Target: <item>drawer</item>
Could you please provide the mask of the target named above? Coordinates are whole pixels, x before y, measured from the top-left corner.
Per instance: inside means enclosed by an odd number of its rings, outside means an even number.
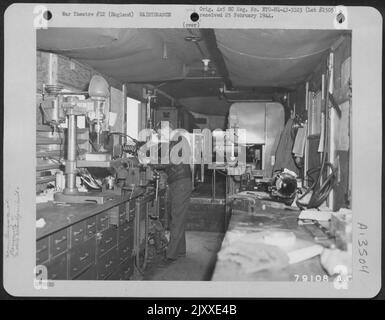
[[[124,262],[120,264],[121,279],[124,280],[129,280],[131,277],[133,273],[134,269],[134,262],[133,258],[131,258],[124,261]]]
[[[49,256],[49,241],[48,237],[41,239],[36,242],[36,265],[42,264],[44,262],[48,260]]]
[[[117,228],[113,227],[110,227],[110,228],[100,233],[100,237],[97,242],[97,249],[98,257],[102,256],[105,253],[115,246],[117,245]]]
[[[67,253],[65,253],[55,258],[47,265],[48,275],[48,279],[53,280],[67,280],[68,278],[67,273],[68,269],[67,260]]]
[[[106,280],[122,280],[122,275],[120,270],[118,267],[118,270],[117,270],[107,277]]]
[[[83,242],[84,242],[86,233],[85,221],[81,221],[70,227],[71,241],[71,247],[73,247]]]
[[[96,265],[93,265],[87,269],[74,279],[77,280],[97,280],[97,270]]]
[[[53,257],[62,253],[66,251],[68,246],[68,229],[64,229],[50,236],[50,251],[51,257]]]
[[[97,266],[98,274],[98,278],[99,280],[106,279],[109,275],[113,273],[119,268],[118,257],[118,252],[116,247],[115,249],[114,249],[110,251],[99,260]]]
[[[119,262],[121,263],[125,260],[129,258],[132,258],[132,247],[133,249],[132,241],[128,240],[118,244],[119,258]]]
[[[110,224],[117,226],[118,226],[119,222],[119,207],[114,207],[108,210],[109,217],[109,220]]]
[[[119,243],[127,239],[133,239],[133,223],[131,222],[127,223],[126,223],[120,226],[118,231],[119,233]]]
[[[97,227],[97,231],[102,231],[108,228],[109,226],[109,211],[105,211],[105,212],[99,214],[96,218]]]
[[[95,238],[91,238],[80,245],[76,247],[71,249],[70,254],[69,270],[70,274],[70,278],[72,279],[78,275],[89,266],[95,263]]]
[[[96,217],[92,217],[88,219],[85,222],[86,233],[86,237],[87,239],[93,237],[96,233]]]

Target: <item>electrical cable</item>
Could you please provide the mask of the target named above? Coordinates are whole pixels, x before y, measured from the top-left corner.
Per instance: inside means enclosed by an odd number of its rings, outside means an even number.
[[[328,137],[327,133],[328,129],[328,118],[327,114],[328,108],[328,102],[329,98],[326,94],[324,113],[324,136],[322,156],[321,166],[318,168],[312,168],[307,171],[307,176],[311,178],[314,182],[296,201],[297,206],[302,209],[307,208],[318,208],[326,199],[331,191],[334,187],[337,181],[337,170],[331,163],[326,161],[326,154],[327,156],[326,148],[328,144]],[[330,168],[331,172],[325,179],[318,189],[317,187],[319,184],[324,173],[325,167],[326,169]],[[306,204],[300,202],[310,191],[314,191],[313,192],[308,203]],[[330,75],[327,71],[327,75],[325,83],[325,87],[328,93],[329,77]],[[315,180],[311,175],[313,173],[318,172],[318,176]]]
[[[89,187],[99,190],[103,188],[102,187],[97,181],[86,168],[83,168],[79,173],[80,177],[84,183],[85,182]]]
[[[140,142],[136,139],[127,134],[120,132],[111,132],[107,135],[117,135],[124,136],[130,138],[133,142],[137,144],[138,143]]]

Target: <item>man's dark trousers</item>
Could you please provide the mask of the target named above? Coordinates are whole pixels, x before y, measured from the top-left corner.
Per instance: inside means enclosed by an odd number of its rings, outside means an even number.
[[[191,178],[183,178],[172,182],[169,186],[171,209],[170,239],[167,249],[166,256],[170,259],[176,259],[180,256],[186,254],[186,240],[185,233],[187,218],[188,211],[192,189]]]

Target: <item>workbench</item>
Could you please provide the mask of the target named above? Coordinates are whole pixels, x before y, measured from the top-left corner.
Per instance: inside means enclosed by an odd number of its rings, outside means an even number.
[[[151,205],[143,205],[151,202],[154,198],[151,194],[144,196],[144,190],[138,188],[132,192],[128,192],[124,195],[107,194],[107,198],[104,204],[75,204],[50,202],[37,204],[36,220],[43,219],[45,224],[42,228],[36,228],[36,266],[46,266],[49,280],[70,280],[74,279],[85,280],[128,280],[133,273],[134,261],[134,221],[137,214],[147,213]]]
[[[232,210],[232,214],[229,222],[228,229],[223,240],[221,249],[218,254],[218,258],[221,253],[229,249],[229,246],[234,246],[234,240],[234,235],[240,235],[252,232],[257,235],[259,233],[271,230],[282,230],[294,232],[297,240],[312,243],[314,240],[310,233],[300,226],[297,221],[300,211],[296,211],[285,209],[277,203],[272,203],[271,201],[257,200],[252,213],[245,210]],[[314,281],[323,281],[327,279],[327,275],[321,265],[319,255],[304,261],[287,265],[282,268],[269,268],[255,272],[245,272],[239,263],[230,260],[218,260],[215,267],[212,277],[212,281],[300,281],[305,278]]]

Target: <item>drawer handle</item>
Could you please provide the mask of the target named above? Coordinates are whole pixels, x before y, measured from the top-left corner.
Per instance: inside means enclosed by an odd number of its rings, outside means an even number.
[[[78,230],[80,231],[75,231],[72,233],[76,236],[83,232],[83,229]]]
[[[111,236],[109,239],[105,241],[106,244],[110,243],[113,239]]]
[[[88,258],[89,257],[89,253],[86,253],[85,255],[79,258],[80,263],[81,262]]]
[[[91,224],[87,225],[87,228],[91,228],[95,226],[97,224],[94,222]]]
[[[61,239],[55,240],[55,244],[58,244],[66,240],[68,238],[65,236],[64,235]]]
[[[38,250],[36,250],[36,253],[39,254],[44,251],[48,249],[48,246],[45,245]]]
[[[105,268],[109,268],[112,264],[113,262],[111,259],[105,266]]]

